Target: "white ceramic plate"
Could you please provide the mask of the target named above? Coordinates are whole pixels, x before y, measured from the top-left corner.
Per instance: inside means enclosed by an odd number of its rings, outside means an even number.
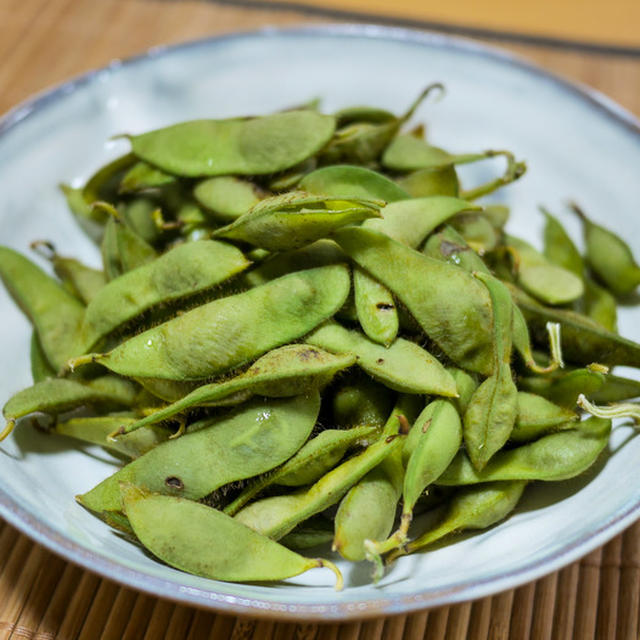
[[[162,50],[91,73],[23,104],[0,121],[0,241],[25,252],[37,237],[52,240],[62,251],[98,264],[98,252],[73,222],[55,185],[62,180],[79,182],[126,147],[123,141],[107,142],[114,133],[143,131],[185,119],[268,112],[320,96],[326,110],[365,102],[401,112],[426,84],[440,80],[448,86],[445,100],[423,105],[415,119],[428,121],[430,139],[455,152],[507,147],[529,163],[527,177],[500,193],[499,199],[513,207],[511,230],[535,239],[542,223],[536,207],[540,202],[556,210],[574,233],[578,227],[561,206],[569,198],[578,199],[593,217],[618,230],[640,251],[640,180],[640,128],[633,118],[604,97],[569,84],[502,53],[463,40],[399,29],[357,26],[266,31],[221,37]],[[640,516],[640,442],[627,427],[614,430],[609,452],[590,475],[562,484],[530,487],[516,513],[501,525],[430,552],[400,559],[377,586],[369,581],[369,566],[341,564],[347,582],[344,592],[334,592],[329,570],[317,570],[277,585],[235,585],[193,577],[156,563],[79,507],[72,499],[114,471],[115,462],[100,449],[81,449],[22,425],[0,448],[0,514],[38,542],[78,564],[131,587],[176,600],[231,612],[291,619],[341,619],[397,613],[479,597],[522,584],[565,565],[607,541]],[[0,346],[0,401],[29,383],[29,326],[2,290]],[[622,334],[640,339],[640,312],[625,308],[619,320]],[[469,178],[480,181],[488,170],[479,166]]]

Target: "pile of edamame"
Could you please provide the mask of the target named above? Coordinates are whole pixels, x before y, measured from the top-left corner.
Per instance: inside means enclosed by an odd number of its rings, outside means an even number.
[[[312,103],[268,116],[185,122],[129,138],[132,151],[98,170],[81,189],[62,186],[73,216],[100,248],[103,268],[98,270],[59,253],[50,241],[33,242],[32,248],[51,261],[55,278],[14,250],[0,246],[0,274],[11,296],[32,323],[31,362],[34,383],[4,404],[5,438],[19,419],[34,413],[49,431],[103,446],[127,461],[119,471],[76,498],[81,505],[173,567],[208,578],[230,581],[279,581],[318,566],[332,568],[341,587],[340,571],[329,559],[305,557],[306,550],[329,543],[346,560],[371,562],[376,580],[395,557],[423,549],[454,532],[491,527],[515,508],[528,482],[570,479],[589,468],[607,445],[614,416],[638,416],[639,382],[610,374],[613,365],[640,367],[640,345],[616,333],[616,307],[640,284],[640,270],[625,242],[572,205],[583,224],[585,253],[580,253],[557,218],[545,210],[544,251],[506,232],[507,207],[480,203],[478,199],[522,177],[526,166],[504,149],[453,154],[429,143],[423,127],[407,125],[419,104],[441,85],[431,85],[401,117],[376,107],[352,107],[327,115]],[[484,184],[462,187],[456,167],[498,156],[504,159],[505,172]],[[413,515],[431,512],[422,528]]]

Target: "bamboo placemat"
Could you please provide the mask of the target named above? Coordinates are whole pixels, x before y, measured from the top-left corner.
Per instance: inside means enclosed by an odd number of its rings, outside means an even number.
[[[638,639],[640,604],[640,523],[576,563],[534,583],[478,601],[413,614],[361,622],[329,625],[278,623],[215,614],[175,604],[132,591],[65,562],[0,520],[0,640],[76,640],[229,640],[423,640],[475,640],[576,638],[581,639]],[[293,11],[231,6],[227,3],[157,0],[0,0],[0,112],[6,111],[27,96],[84,71],[142,51],[150,47],[218,33],[250,29],[269,24],[282,25],[324,20],[319,16]],[[640,115],[640,66],[638,58],[514,44],[507,48],[535,60],[546,68],[599,89],[635,113]]]

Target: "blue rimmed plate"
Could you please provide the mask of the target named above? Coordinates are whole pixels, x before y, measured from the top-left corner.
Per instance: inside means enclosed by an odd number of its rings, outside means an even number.
[[[528,162],[528,174],[497,197],[513,209],[512,231],[534,239],[542,224],[536,206],[542,202],[560,215],[574,233],[579,229],[562,207],[567,198],[578,199],[593,217],[620,231],[640,251],[640,221],[635,210],[640,199],[640,129],[637,121],[605,97],[570,84],[503,53],[461,39],[377,26],[329,26],[255,32],[214,38],[152,52],[80,77],[19,106],[0,121],[0,241],[25,252],[33,239],[50,239],[63,251],[98,265],[98,251],[74,224],[56,187],[61,180],[81,182],[98,166],[123,151],[124,141],[107,141],[114,133],[142,131],[185,119],[268,112],[320,96],[326,110],[367,102],[400,112],[429,82],[442,81],[448,89],[444,100],[423,105],[415,119],[428,122],[430,140],[455,152],[506,147]],[[233,585],[190,576],[157,563],[78,507],[73,498],[113,472],[116,462],[100,449],[82,449],[22,426],[0,446],[0,514],[31,537],[77,564],[134,588],[182,602],[237,613],[293,619],[342,619],[393,614],[480,597],[521,584],[561,567],[607,541],[640,516],[640,442],[626,426],[614,430],[608,454],[589,475],[563,484],[530,486],[516,514],[498,526],[427,553],[400,559],[377,586],[371,583],[369,566],[341,563],[347,582],[343,593],[333,592],[330,572],[319,569],[277,585]],[[0,400],[30,384],[27,323],[2,290]],[[621,334],[640,340],[640,313],[630,307],[620,314]],[[464,178],[482,181],[486,168],[476,167]]]

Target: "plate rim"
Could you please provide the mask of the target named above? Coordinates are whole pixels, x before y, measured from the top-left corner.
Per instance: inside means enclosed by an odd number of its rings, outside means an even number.
[[[72,563],[120,584],[152,595],[188,605],[216,610],[223,613],[282,620],[344,621],[412,612],[489,596],[506,589],[512,589],[558,570],[607,542],[640,517],[640,500],[610,517],[595,530],[588,533],[541,561],[532,561],[509,572],[470,582],[462,582],[446,588],[428,589],[409,595],[384,596],[333,604],[314,603],[288,604],[258,597],[243,597],[221,591],[225,583],[214,582],[215,588],[203,589],[154,576],[130,568],[76,543],[39,520],[0,487],[0,516],[28,537]],[[27,119],[58,100],[107,74],[115,73],[121,68],[190,49],[247,38],[272,38],[296,36],[361,38],[402,42],[474,54],[513,67],[551,83],[594,107],[604,116],[623,126],[640,141],[640,120],[623,107],[597,90],[549,71],[511,52],[464,37],[409,28],[370,24],[335,24],[329,23],[286,27],[270,26],[195,39],[180,43],[153,47],[142,53],[123,59],[116,59],[104,66],[84,73],[46,89],[23,101],[0,117],[0,137]]]

